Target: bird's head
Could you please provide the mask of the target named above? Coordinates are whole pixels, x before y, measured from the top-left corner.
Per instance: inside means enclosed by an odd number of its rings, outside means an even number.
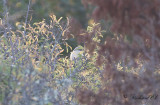
[[[84,49],[82,46],[78,46],[71,52],[70,56],[70,60],[72,60],[76,59],[81,55],[83,55]]]

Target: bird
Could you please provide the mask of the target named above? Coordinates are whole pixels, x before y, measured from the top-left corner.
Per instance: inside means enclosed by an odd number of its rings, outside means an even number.
[[[79,58],[81,57],[79,56],[83,56],[84,50],[85,49],[81,46],[77,46],[71,53],[70,56],[70,60],[73,61],[78,59]]]

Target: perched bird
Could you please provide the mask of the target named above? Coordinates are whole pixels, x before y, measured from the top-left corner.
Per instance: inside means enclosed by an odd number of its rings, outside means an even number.
[[[85,49],[81,46],[78,46],[71,52],[70,57],[71,62],[72,61],[77,59],[81,56],[83,56],[84,50]]]

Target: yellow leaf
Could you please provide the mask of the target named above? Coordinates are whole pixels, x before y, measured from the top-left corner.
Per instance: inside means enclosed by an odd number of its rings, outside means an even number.
[[[62,17],[60,17],[57,22],[59,23],[62,19]]]

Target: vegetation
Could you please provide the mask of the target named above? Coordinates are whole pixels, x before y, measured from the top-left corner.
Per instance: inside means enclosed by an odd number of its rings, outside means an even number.
[[[84,39],[88,49],[92,52],[95,47],[99,47],[98,51],[97,64],[100,65],[105,61],[105,67],[103,72],[104,78],[103,77],[104,85],[101,89],[100,88],[98,93],[91,92],[90,90],[83,89],[79,92],[78,96],[81,103],[91,105],[139,105],[143,104],[152,105],[158,105],[159,103],[158,98],[154,100],[150,96],[157,96],[160,92],[158,88],[160,84],[159,82],[160,58],[160,36],[159,30],[160,26],[159,24],[160,18],[159,14],[160,10],[159,6],[160,2],[159,0],[150,1],[152,0],[90,0],[83,0],[85,5],[95,5],[96,7],[93,12],[93,16],[96,20],[103,19],[107,21],[112,21],[111,30],[113,32],[113,36],[106,36],[104,43],[100,44],[93,40],[92,41],[92,37],[97,34],[97,27],[90,33],[86,32],[86,36],[82,36],[78,39]],[[116,65],[121,65],[117,69]],[[135,75],[133,71],[137,71]],[[111,81],[107,83],[106,81]]]
[[[159,22],[160,2],[157,0],[149,1],[151,0],[134,0],[82,0],[82,5],[80,0],[45,0],[45,4],[43,0],[28,0],[20,1],[12,0],[8,1],[4,0],[0,2],[0,105],[85,105],[152,105],[159,105],[159,97],[160,77],[159,73],[160,67],[160,43]],[[84,47],[83,56],[79,55],[78,59],[71,60],[69,59],[70,53],[75,47],[80,45]],[[91,16],[87,17],[87,13],[89,13],[92,12]],[[42,9],[38,7],[42,5]],[[22,11],[25,9],[26,12]],[[54,13],[51,11],[55,10]]]

